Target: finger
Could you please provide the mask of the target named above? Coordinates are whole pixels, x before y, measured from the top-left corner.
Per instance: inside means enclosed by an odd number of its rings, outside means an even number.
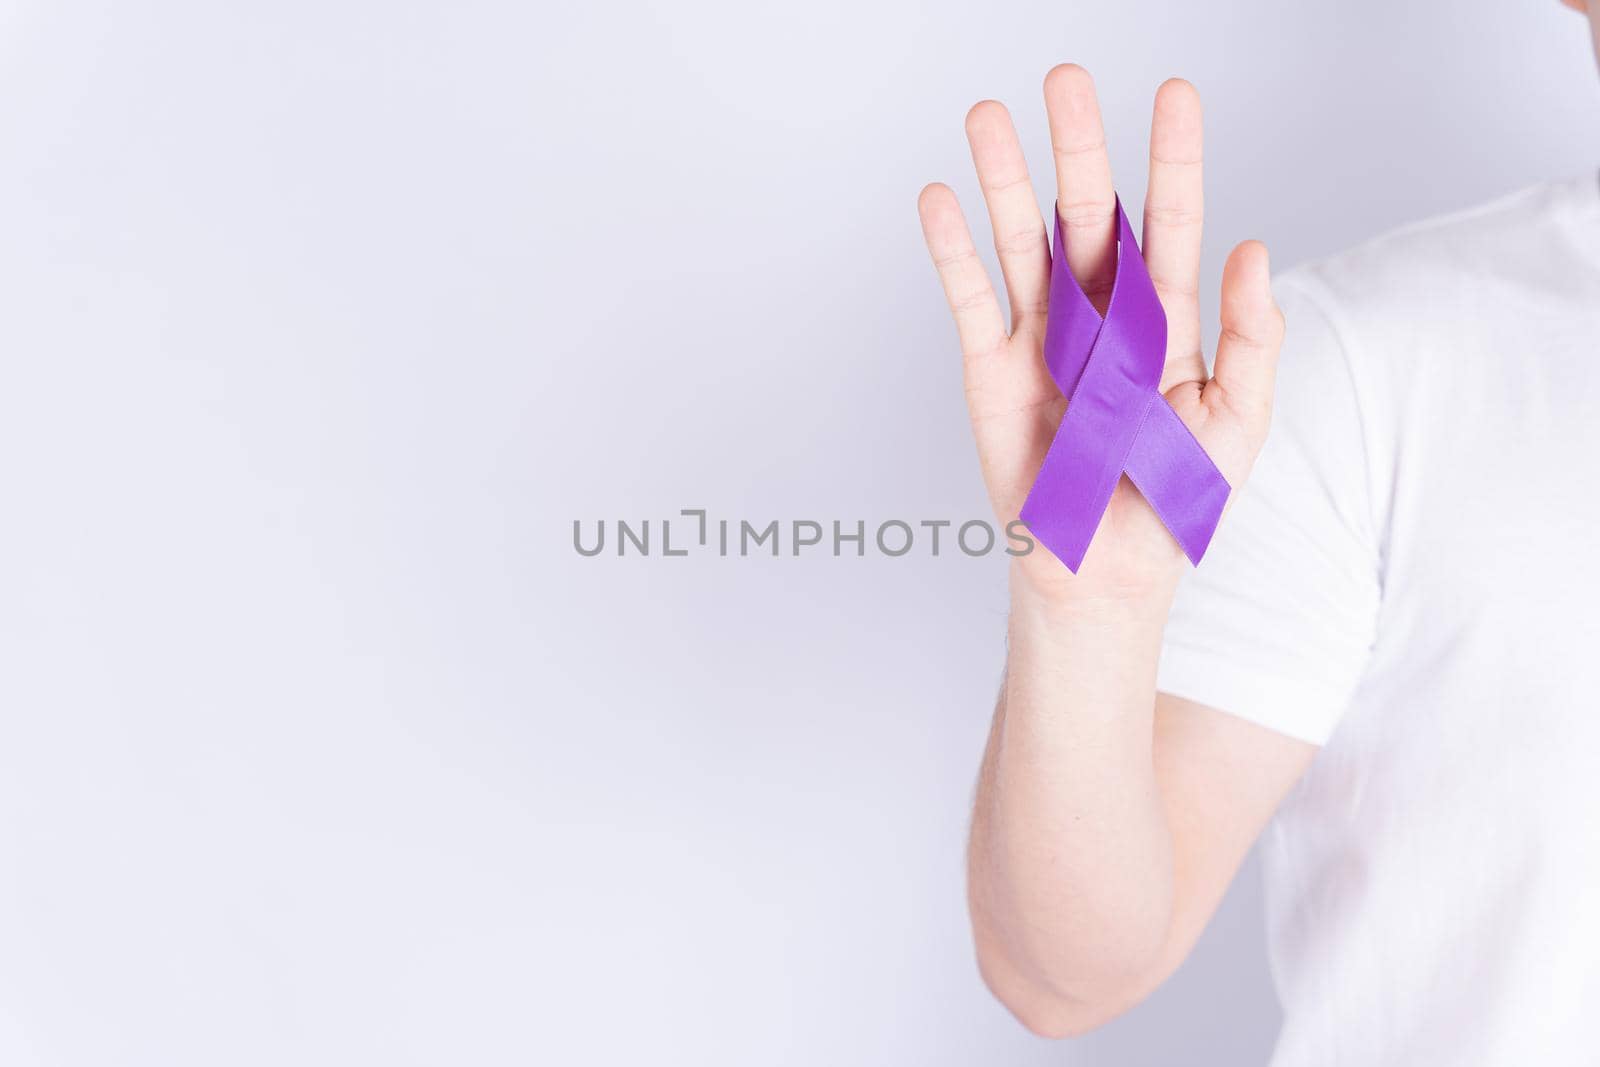
[[[1050,258],[1045,226],[1029,178],[1025,158],[1013,123],[1006,108],[997,101],[983,101],[972,108],[966,119],[966,131],[985,200],[1010,306],[1012,331],[1025,329],[1042,322],[1048,300]]]
[[[1066,63],[1051,70],[1045,80],[1044,91],[1057,176],[1057,207],[1065,230],[1068,262],[1075,278],[1097,308],[1103,312],[1108,301],[1115,270],[1115,196],[1102,121],[1092,79],[1082,67]]]
[[[964,356],[973,358],[998,350],[1007,340],[1004,320],[987,273],[976,251],[966,221],[953,191],[943,184],[935,183],[926,187],[919,196],[918,207],[925,238],[957,326]]]
[[[1144,212],[1143,254],[1168,320],[1167,366],[1162,381],[1163,391],[1179,381],[1204,381],[1205,373],[1199,326],[1198,292],[1203,212],[1202,160],[1203,132],[1201,102],[1193,85],[1178,78],[1165,82],[1157,92],[1151,134],[1149,183]]]
[[[1221,388],[1224,404],[1264,430],[1270,408],[1278,356],[1284,333],[1284,319],[1271,294],[1269,261],[1266,247],[1258,241],[1246,241],[1233,250],[1225,266],[1221,294],[1221,331],[1215,363],[1214,379],[1205,389]]]

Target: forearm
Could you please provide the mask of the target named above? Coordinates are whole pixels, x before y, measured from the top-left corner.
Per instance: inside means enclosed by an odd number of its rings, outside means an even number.
[[[983,971],[1000,996],[1020,1014],[1029,1003],[1101,1005],[1137,986],[1165,942],[1173,907],[1173,849],[1153,768],[1152,747],[1155,672],[1170,593],[1089,605],[1053,606],[1019,579],[1013,581],[1006,678],[980,779],[969,860],[970,905]]]
[[[1083,545],[1019,556],[1014,562],[1008,672],[981,778],[970,852],[970,900],[980,963],[991,988],[1026,1022],[1040,1032],[1070,1032],[1103,1021],[1133,1003],[1182,960],[1265,819],[1310,758],[1312,747],[1196,703],[1154,693],[1161,632],[1185,553],[1131,480],[1123,479],[1100,508],[1088,554],[1071,568]],[[1044,89],[1056,166],[1056,211],[1047,227],[1030,185],[1022,146],[1005,108],[992,100],[973,107],[965,124],[1009,295],[1009,324],[952,190],[931,184],[918,197],[923,229],[961,338],[968,412],[995,515],[1010,520],[1025,509],[1067,423],[1053,417],[1077,386],[1054,379],[1059,355],[1075,346],[1054,303],[1066,269],[1079,292],[1064,289],[1074,316],[1119,285],[1126,252],[1099,112],[1088,73],[1068,63],[1050,71]],[[1156,93],[1145,223],[1137,255],[1148,267],[1167,324],[1161,395],[1234,492],[1243,486],[1268,429],[1276,360],[1285,324],[1272,298],[1265,248],[1247,241],[1230,254],[1222,276],[1220,338],[1210,376],[1202,353],[1197,293],[1202,208],[1200,105],[1192,86],[1174,78]],[[1086,504],[1051,491],[1050,508]]]

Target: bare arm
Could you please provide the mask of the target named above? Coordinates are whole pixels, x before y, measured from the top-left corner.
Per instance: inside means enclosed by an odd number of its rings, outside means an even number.
[[[1008,666],[981,774],[969,861],[970,906],[980,965],[991,988],[1030,1028],[1047,1035],[1080,1032],[1123,1011],[1159,984],[1187,954],[1266,819],[1312,758],[1314,747],[1209,709],[1156,694],[1155,673],[1163,628],[1183,562],[1180,551],[1137,491],[1125,480],[1117,489],[1080,571],[1074,576],[1042,549],[1013,563]],[[969,408],[990,497],[1001,520],[1014,520],[1065,407],[1041,359],[1050,267],[1046,231],[1010,117],[1001,105],[986,101],[968,115],[967,130],[1010,299],[1009,329],[952,192],[939,184],[924,190],[920,203],[924,230],[961,335]],[[1271,297],[1265,248],[1247,241],[1230,255],[1223,279],[1221,339],[1210,378],[1201,352],[1197,294],[1202,206],[1200,106],[1192,86],[1173,80],[1157,93],[1142,248],[1167,316],[1169,345],[1161,389],[1236,490],[1243,484],[1267,431],[1282,318]],[[1063,65],[1046,77],[1045,94],[1056,166],[1056,195],[1073,275],[1102,309],[1115,266],[1114,193],[1093,84],[1082,69]]]
[[[970,906],[980,965],[994,993],[1031,1029],[1053,1037],[1083,1032],[1121,1013],[1155,989],[1187,956],[1265,821],[1315,753],[1315,747],[1208,708],[1154,693],[1154,671],[1164,610],[1161,605],[1082,614],[1038,604],[1025,589],[1014,594],[1007,675],[981,771],[969,856]]]

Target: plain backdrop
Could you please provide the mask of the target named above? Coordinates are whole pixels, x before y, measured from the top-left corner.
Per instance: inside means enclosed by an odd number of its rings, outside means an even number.
[[[1001,668],[1005,566],[1001,557],[579,557],[571,523],[662,518],[696,506],[729,520],[964,520],[988,514],[964,415],[955,339],[919,238],[913,198],[927,180],[949,180],[977,213],[961,118],[984,96],[1011,103],[1044,196],[1050,193],[1039,83],[1052,63],[1074,59],[1098,76],[1120,190],[1137,206],[1153,89],[1173,73],[1198,84],[1208,110],[1207,323],[1222,255],[1240,238],[1264,238],[1281,266],[1595,162],[1600,107],[1585,26],[1553,0],[1394,0],[1099,3],[699,2],[595,4],[12,0],[0,7],[0,1063],[30,1065],[394,1064],[1261,1064],[1278,1025],[1262,951],[1255,866],[1247,867],[1192,961],[1149,1003],[1097,1034],[1063,1045],[1032,1039],[980,987],[965,926],[961,852],[974,774]]]

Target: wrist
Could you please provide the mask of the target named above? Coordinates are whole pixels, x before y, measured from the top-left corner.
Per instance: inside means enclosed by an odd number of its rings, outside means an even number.
[[[1147,711],[1153,706],[1155,679],[1163,635],[1172,600],[1171,590],[1158,587],[1140,590],[1118,589],[1114,595],[1091,589],[1086,582],[1071,596],[1060,596],[1055,589],[1040,590],[1025,573],[1012,572],[1011,611],[1007,625],[1007,700],[1014,698],[1013,686],[1049,678],[1049,696],[1037,691],[1034,697],[1058,708],[1075,708],[1083,721],[1099,718],[1109,721],[1141,708]],[[1017,706],[1033,703],[1023,698]]]
[[[1073,575],[1062,567],[1060,575],[1041,583],[1034,568],[1025,567],[1021,561],[1012,561],[1009,582],[1012,615],[1048,627],[1078,624],[1155,626],[1158,630],[1163,627],[1176,591],[1176,579],[1109,587],[1105,583]]]

